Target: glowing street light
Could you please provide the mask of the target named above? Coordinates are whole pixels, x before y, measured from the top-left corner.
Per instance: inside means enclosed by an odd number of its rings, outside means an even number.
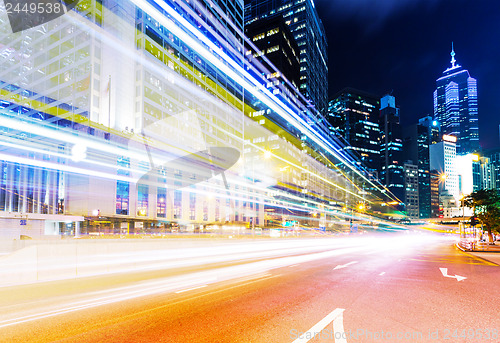
[[[440,180],[443,182],[445,182],[447,178],[448,177],[446,173],[442,173],[441,175],[440,173]]]

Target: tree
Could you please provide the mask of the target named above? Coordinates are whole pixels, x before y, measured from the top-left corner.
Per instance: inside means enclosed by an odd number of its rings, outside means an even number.
[[[468,207],[473,209],[474,214],[473,216],[478,218],[488,231],[489,241],[493,242],[492,231],[499,232],[500,226],[500,193],[495,189],[486,190],[482,189],[472,193],[464,198],[464,206]]]

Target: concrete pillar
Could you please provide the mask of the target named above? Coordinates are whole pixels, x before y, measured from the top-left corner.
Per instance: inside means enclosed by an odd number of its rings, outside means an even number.
[[[75,224],[75,229],[74,234],[75,232],[75,237],[79,237],[80,235],[80,222],[76,221]]]

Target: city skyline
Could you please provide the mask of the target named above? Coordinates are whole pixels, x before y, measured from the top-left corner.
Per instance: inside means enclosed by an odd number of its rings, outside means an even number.
[[[488,14],[500,10],[500,3],[492,1],[473,3],[461,0],[455,1],[444,0],[428,1],[386,1],[382,4],[373,5],[368,1],[356,1],[347,3],[327,0],[316,0],[316,6],[324,23],[329,45],[329,98],[344,87],[351,87],[382,96],[387,93],[392,93],[397,98],[401,111],[401,121],[404,126],[415,123],[421,118],[429,114],[433,116],[433,92],[435,88],[435,81],[449,65],[451,46],[453,41],[457,62],[466,67],[478,81],[479,127],[481,146],[486,149],[499,146],[500,104],[495,100],[500,91],[495,78],[500,72],[500,66],[496,62],[500,57],[500,47],[490,43],[499,39],[500,31],[494,19]]]

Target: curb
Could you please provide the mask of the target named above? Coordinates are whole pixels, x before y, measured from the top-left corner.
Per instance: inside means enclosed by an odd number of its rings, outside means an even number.
[[[467,250],[461,247],[459,243],[455,243],[455,246],[460,250],[464,252],[470,252],[474,250]]]

